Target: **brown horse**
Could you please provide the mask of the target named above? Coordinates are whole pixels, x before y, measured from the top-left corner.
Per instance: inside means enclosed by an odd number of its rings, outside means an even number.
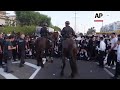
[[[53,45],[53,41],[52,36],[50,33],[49,37],[45,38],[47,37],[40,37],[36,39],[35,44],[36,57],[37,61],[37,66],[45,67],[44,66],[44,65],[42,61],[42,57],[43,59],[45,56],[47,62],[48,60],[47,56],[50,55],[48,56],[52,57],[53,53],[53,47],[54,49]],[[51,58],[51,63],[52,61],[53,63],[53,58]]]
[[[63,64],[61,68],[62,68],[61,72],[61,76],[65,75],[64,74],[64,69],[66,65],[65,61],[67,57],[69,59],[70,65],[72,71],[71,75],[72,79],[78,72],[76,63],[77,59],[77,46],[75,40],[72,38],[68,38],[62,41],[62,62]]]

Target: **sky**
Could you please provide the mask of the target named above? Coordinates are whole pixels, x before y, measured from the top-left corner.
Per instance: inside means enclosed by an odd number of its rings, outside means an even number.
[[[102,23],[100,22],[94,22],[95,19],[96,21],[95,14],[98,13],[103,13],[103,16],[99,19],[102,20],[103,20],[103,26],[117,21],[120,21],[120,11],[76,11],[76,30],[75,27],[75,11],[36,11],[42,14],[44,14],[50,17],[51,17],[51,21],[53,25],[60,27],[62,29],[65,25],[65,21],[70,21],[70,25],[76,32],[80,32],[85,33],[87,32],[88,28],[93,27],[95,27],[96,31],[99,32],[101,27],[102,27]],[[6,12],[10,14],[8,15],[14,15],[14,11],[8,11]],[[99,20],[98,18],[97,20]]]

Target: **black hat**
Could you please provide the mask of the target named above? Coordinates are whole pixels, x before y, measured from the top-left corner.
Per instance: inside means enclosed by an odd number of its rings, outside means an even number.
[[[47,23],[43,23],[43,26],[48,26],[48,24]]]
[[[9,36],[6,36],[5,39],[9,39]]]
[[[70,24],[70,22],[68,21],[66,21],[65,24]]]

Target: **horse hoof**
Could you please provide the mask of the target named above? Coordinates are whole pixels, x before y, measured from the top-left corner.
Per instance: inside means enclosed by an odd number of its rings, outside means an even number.
[[[48,59],[46,59],[46,62],[48,62]]]
[[[51,60],[51,63],[53,63],[53,60]]]
[[[44,64],[42,64],[41,67],[44,68]]]
[[[40,66],[40,64],[37,64],[37,66]]]
[[[76,75],[73,74],[69,75],[69,78],[74,78],[75,76]]]
[[[64,76],[64,73],[62,72],[59,74],[62,76]]]
[[[63,68],[62,64],[61,66],[61,70]]]

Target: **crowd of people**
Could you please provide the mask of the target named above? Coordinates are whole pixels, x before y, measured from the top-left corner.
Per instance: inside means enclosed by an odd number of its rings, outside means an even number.
[[[8,35],[0,34],[0,67],[4,68],[4,71],[8,73],[12,73],[13,71],[11,69],[11,64],[12,66],[11,60],[15,61],[20,60],[20,62],[19,67],[23,67],[25,62],[25,58],[33,58],[35,57],[34,54],[35,56],[33,41],[34,43],[33,39],[35,38],[26,35],[26,36],[23,34],[22,34],[18,37],[16,37],[16,36],[12,34],[13,35]]]
[[[75,38],[77,45],[78,49],[77,60],[94,61],[99,62],[99,67],[103,68],[105,67],[115,69],[115,74],[113,78],[118,78],[118,76],[120,73],[120,35],[115,35],[117,34],[113,33],[109,35],[103,35],[83,36],[79,36],[75,35],[75,33],[73,29],[68,25],[70,24],[68,21],[64,24],[66,24],[66,26],[61,32],[62,38],[59,36],[60,39],[58,39],[59,41],[57,42],[61,42],[66,38],[71,37],[68,35],[72,34],[76,39]],[[17,59],[21,61],[20,62],[19,67],[23,67],[25,62],[25,58],[31,58],[35,59],[36,56],[35,52],[35,48],[34,43],[36,39],[36,37],[32,37],[22,34],[19,36],[18,37],[13,34],[14,35],[8,35],[0,34],[0,67],[3,67],[5,72],[10,73],[14,72],[11,69],[11,60],[16,61]],[[43,27],[41,30],[40,35],[41,33],[41,37],[45,36],[46,38],[48,32],[46,27]],[[107,63],[104,63],[105,58],[107,61]],[[61,51],[59,50],[61,49],[56,49],[58,50],[57,52]],[[45,24],[44,26],[46,26]],[[58,47],[59,48],[59,44]],[[59,54],[61,53],[57,53]],[[78,38],[80,39],[77,39]]]
[[[99,65],[98,66],[102,68],[106,67],[109,68],[115,69],[115,76],[111,78],[118,78],[118,76],[120,73],[120,35],[114,34],[116,33],[112,33],[109,35],[100,35],[94,36],[94,35],[89,37],[87,36],[80,36],[82,37],[78,40],[77,40],[79,51],[77,58],[78,57],[77,59],[80,60],[95,61],[99,63]],[[104,61],[107,60],[107,61],[105,64]]]

